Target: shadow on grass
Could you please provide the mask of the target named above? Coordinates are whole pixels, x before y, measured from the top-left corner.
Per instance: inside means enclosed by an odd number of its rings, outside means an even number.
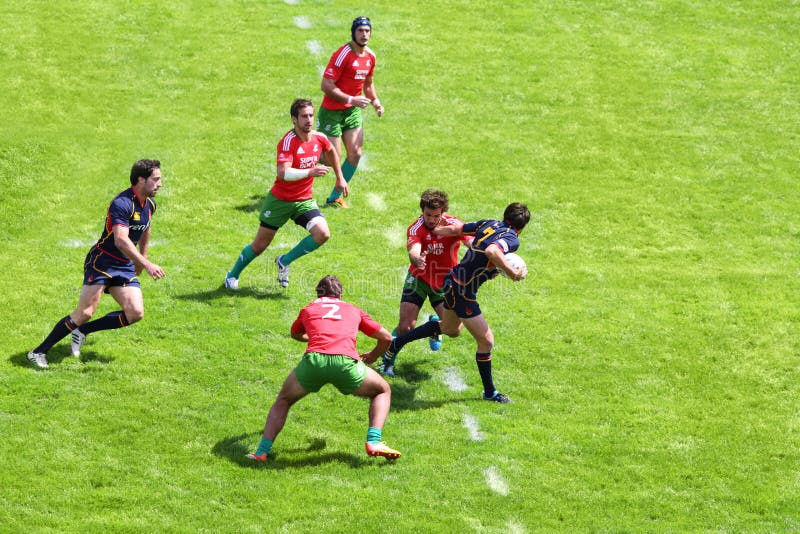
[[[116,358],[102,356],[92,351],[83,350],[79,360],[84,363],[96,361],[102,364],[107,364],[113,362]],[[20,367],[29,367],[35,370],[45,371],[49,369],[40,369],[27,359],[27,352],[15,354],[9,357],[9,362]],[[52,350],[47,355],[47,360],[50,366],[58,364],[65,360],[70,360],[75,359],[69,352],[65,352],[58,350]]]
[[[248,213],[258,212],[263,202],[265,195],[252,195],[250,198],[251,202],[240,206],[236,206],[236,209],[243,212]]]
[[[273,451],[267,462],[258,462],[248,459],[245,455],[252,450],[248,446],[252,446],[258,443],[261,433],[253,434],[243,434],[225,439],[215,444],[211,451],[216,455],[227,459],[243,468],[256,469],[276,470],[311,467],[335,462],[345,464],[353,468],[359,468],[379,460],[367,457],[365,452],[363,457],[347,453],[335,452],[319,453],[326,448],[326,440],[317,438],[310,440],[308,446],[288,449],[283,448],[279,451]],[[391,462],[384,461],[380,463],[386,464]],[[247,441],[247,445],[243,442]]]
[[[221,284],[219,288],[199,292],[174,295],[175,298],[183,300],[192,300],[200,302],[207,302],[216,300],[222,298],[238,298],[275,299],[287,299],[289,298],[284,290],[278,290],[272,291],[249,287],[245,287],[235,291],[227,289]]]
[[[392,395],[391,411],[422,410],[437,408],[449,403],[461,403],[469,399],[459,398],[454,398],[443,400],[420,400],[415,398],[419,387],[412,385],[394,381],[390,383]]]

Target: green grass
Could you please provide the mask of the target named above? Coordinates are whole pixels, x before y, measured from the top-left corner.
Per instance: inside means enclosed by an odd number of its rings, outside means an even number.
[[[800,135],[800,18],[793,2],[416,2],[276,2],[19,2],[0,5],[0,273],[2,347],[0,363],[0,531],[49,531],[528,532],[544,530],[776,532],[800,530],[800,376],[800,226],[797,157]],[[480,402],[473,343],[466,334],[432,354],[422,342],[402,352],[385,439],[405,455],[393,464],[363,454],[367,403],[327,388],[294,407],[268,466],[249,466],[242,455],[256,445],[269,405],[304,348],[288,336],[289,325],[321,276],[330,272],[343,278],[347,297],[389,328],[395,325],[404,267],[403,230],[416,215],[419,192],[434,185],[451,193],[451,211],[467,220],[499,216],[508,201],[526,201],[535,214],[519,249],[531,272],[522,284],[497,279],[481,289],[481,303],[496,335],[495,380],[517,402],[496,407]],[[221,278],[257,228],[256,207],[273,179],[276,142],[289,127],[288,106],[295,96],[320,100],[319,69],[348,37],[350,20],[362,13],[372,17],[379,64],[375,80],[387,115],[366,117],[366,166],[358,171],[348,212],[326,212],[334,236],[323,248],[293,265],[291,288],[279,289],[271,259],[304,237],[300,228],[284,227],[269,250],[244,272],[238,295],[220,289]],[[108,201],[125,186],[131,163],[141,157],[161,158],[165,180],[153,226],[151,258],[166,269],[167,279],[143,282],[147,316],[132,328],[92,335],[79,362],[62,341],[50,353],[51,369],[37,373],[24,356],[76,303],[85,251],[98,237]],[[454,392],[445,383],[455,373],[468,388]],[[320,200],[333,183],[322,178],[316,190]],[[314,27],[298,29],[296,16],[306,16]],[[108,299],[97,315],[115,309]],[[471,424],[484,439],[470,439]]]

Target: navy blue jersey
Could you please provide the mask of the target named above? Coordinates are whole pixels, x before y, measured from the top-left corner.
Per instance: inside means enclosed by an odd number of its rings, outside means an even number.
[[[150,198],[146,198],[142,203],[135,195],[133,189],[129,188],[116,196],[112,201],[108,209],[104,228],[100,238],[93,248],[97,249],[118,261],[133,263],[115,246],[113,234],[113,226],[122,225],[129,228],[129,238],[136,245],[145,231],[149,228],[152,216],[156,209],[156,203]]]
[[[503,222],[495,220],[479,220],[478,222],[464,223],[462,234],[475,236],[472,243],[464,256],[451,272],[451,276],[455,282],[461,285],[470,287],[473,293],[477,291],[479,286],[488,280],[498,275],[498,270],[487,257],[485,251],[490,245],[494,244],[500,247],[504,254],[518,250],[520,244],[518,236],[515,230],[509,227]]]

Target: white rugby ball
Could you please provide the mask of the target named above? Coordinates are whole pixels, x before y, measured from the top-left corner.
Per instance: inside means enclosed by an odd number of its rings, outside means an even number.
[[[523,278],[527,276],[527,267],[525,262],[518,254],[511,252],[505,254],[505,258],[507,262],[516,270],[522,269],[523,274]],[[505,271],[498,269],[501,275],[508,277]]]

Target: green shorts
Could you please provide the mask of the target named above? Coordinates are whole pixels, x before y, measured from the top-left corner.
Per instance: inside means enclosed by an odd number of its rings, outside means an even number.
[[[361,107],[353,106],[343,110],[331,110],[321,107],[318,112],[316,130],[324,134],[329,137],[341,137],[343,131],[361,127],[363,123]]]
[[[299,225],[305,227],[308,221],[315,216],[321,215],[318,205],[314,199],[310,199],[292,202],[279,200],[269,191],[262,204],[259,217],[263,226],[276,230],[281,227],[290,219]]]
[[[435,290],[428,284],[424,281],[412,275],[409,271],[404,284],[401,298],[401,302],[408,302],[414,304],[421,309],[427,297],[430,303],[433,308],[444,301],[444,296],[443,292],[439,290]]]
[[[343,355],[332,355],[313,352],[306,352],[295,370],[298,381],[303,388],[310,392],[317,392],[325,385],[329,383],[334,385],[342,394],[349,395],[359,388],[366,376],[367,371],[364,363]]]

